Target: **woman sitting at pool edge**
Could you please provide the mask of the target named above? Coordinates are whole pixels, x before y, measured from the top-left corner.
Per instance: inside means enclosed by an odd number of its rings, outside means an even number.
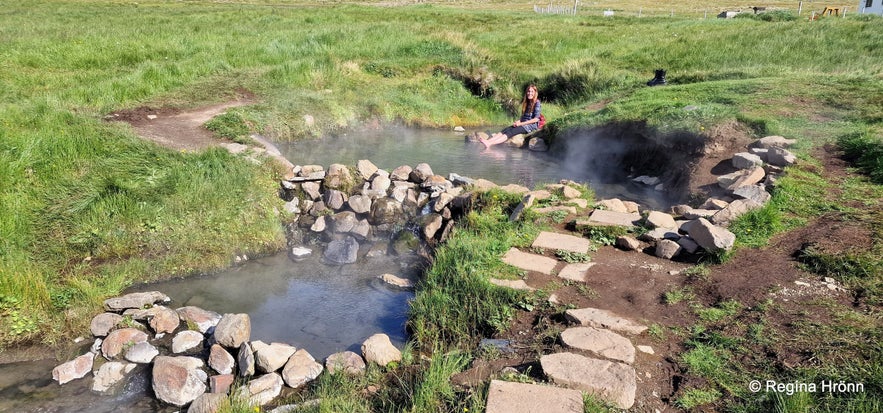
[[[506,141],[512,137],[519,134],[528,134],[539,129],[539,125],[541,112],[541,105],[538,96],[537,87],[533,84],[529,84],[526,88],[521,105],[522,109],[522,113],[520,119],[504,129],[500,132],[494,134],[487,139],[479,139],[487,148]]]

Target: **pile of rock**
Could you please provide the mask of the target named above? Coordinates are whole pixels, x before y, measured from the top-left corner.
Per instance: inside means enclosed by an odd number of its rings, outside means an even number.
[[[617,199],[602,200],[596,204],[597,209],[592,212],[589,218],[577,221],[577,226],[614,225],[628,227],[639,225],[651,229],[637,238],[623,236],[617,239],[617,246],[630,250],[644,249],[647,245],[643,241],[651,245],[656,256],[671,259],[683,252],[693,254],[702,249],[709,252],[727,251],[731,249],[735,240],[735,235],[727,229],[730,223],[743,214],[761,207],[771,199],[770,190],[774,187],[776,180],[783,172],[783,167],[793,164],[796,160],[795,156],[785,148],[796,142],[779,136],[768,136],[753,143],[748,152],[737,153],[729,160],[737,171],[718,177],[718,186],[726,192],[723,196],[709,198],[696,208],[686,205],[673,206],[670,213],[658,211],[639,211],[636,204],[629,205]],[[640,182],[650,185],[662,185],[651,177],[640,177]]]
[[[341,164],[332,164],[326,169],[318,165],[295,166],[281,183],[281,196],[286,201],[285,210],[294,215],[294,220],[301,230],[329,242],[323,257],[334,263],[343,264],[356,262],[361,241],[394,235],[409,236],[401,229],[416,226],[418,235],[425,241],[436,242],[446,238],[453,224],[452,218],[463,212],[473,196],[463,187],[476,181],[453,173],[447,178],[434,174],[429,164],[422,163],[413,167],[406,165],[397,167],[390,172],[380,169],[368,160],[360,160],[353,169]],[[301,249],[292,253],[306,253]],[[300,244],[293,248],[303,248]]]
[[[536,131],[530,134],[517,134],[507,140],[506,144],[510,146],[521,148],[525,147],[529,150],[539,152],[545,152],[549,150],[549,147],[544,139],[535,135]],[[486,140],[491,136],[486,132],[477,131],[465,136],[465,140],[468,142],[480,142],[482,139]]]
[[[371,361],[383,366],[401,359],[401,354],[385,334],[374,334],[362,344],[362,356],[352,352],[335,353],[327,358],[324,365],[316,361],[307,350],[281,343],[267,344],[261,341],[250,341],[251,326],[248,314],[221,314],[191,306],[174,309],[157,303],[168,303],[170,298],[158,291],[130,294],[106,300],[104,304],[107,311],[94,317],[89,328],[96,339],[89,352],[56,367],[52,372],[53,378],[61,384],[93,374],[93,391],[108,393],[120,388],[120,383],[140,364],[150,366],[152,378],[152,388],[156,397],[166,403],[177,406],[191,405],[188,412],[213,412],[232,390],[234,379],[239,378],[241,385],[237,391],[253,405],[266,405],[280,395],[285,387],[298,388],[317,378],[326,368],[330,373],[340,369],[359,375]]]

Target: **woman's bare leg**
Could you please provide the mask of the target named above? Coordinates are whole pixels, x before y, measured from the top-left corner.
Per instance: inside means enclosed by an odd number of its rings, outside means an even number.
[[[495,134],[485,141],[485,145],[488,147],[502,143],[508,140],[508,136],[504,134],[500,133],[495,133]]]

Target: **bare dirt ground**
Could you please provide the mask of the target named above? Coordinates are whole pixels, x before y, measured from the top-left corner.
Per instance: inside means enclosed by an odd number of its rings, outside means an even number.
[[[163,146],[178,150],[196,151],[220,144],[225,140],[213,136],[212,132],[206,129],[203,124],[214,117],[223,113],[230,108],[255,103],[251,97],[242,97],[236,100],[192,110],[186,110],[166,108],[139,107],[134,109],[117,111],[105,116],[106,120],[125,122],[131,125],[139,136],[157,143]]]
[[[775,236],[765,248],[740,250],[725,264],[711,267],[711,273],[701,284],[692,283],[682,273],[694,263],[665,260],[643,252],[628,252],[604,246],[591,255],[595,266],[590,270],[585,284],[565,283],[553,276],[530,272],[525,280],[533,287],[553,291],[559,301],[573,308],[592,307],[610,310],[622,316],[667,328],[688,328],[697,318],[687,303],[667,304],[662,300],[665,293],[691,285],[697,301],[709,307],[724,300],[737,300],[745,306],[752,306],[774,297],[784,306],[779,318],[770,322],[786,330],[800,312],[801,304],[824,295],[849,305],[852,297],[845,291],[833,291],[823,286],[796,288],[795,280],[813,281],[819,277],[799,269],[794,254],[808,243],[813,243],[831,253],[871,245],[871,233],[864,225],[847,221],[840,213],[832,213],[808,223],[805,227]],[[515,353],[492,360],[476,359],[471,368],[453,378],[453,382],[467,389],[480,383],[509,365],[521,371],[539,371],[538,356],[562,349],[554,337],[567,326],[559,314],[541,311],[518,313],[509,331],[499,337],[511,340]],[[222,142],[202,127],[203,123],[228,108],[250,103],[247,98],[190,111],[146,107],[112,113],[108,120],[129,122],[140,136],[174,149],[199,150]],[[685,377],[684,370],[678,363],[678,355],[684,351],[682,339],[671,333],[662,339],[650,337],[646,334],[633,339],[636,344],[650,345],[656,354],[638,353],[634,365],[638,373],[638,393],[633,411],[676,411],[673,402],[686,382],[695,378]],[[710,131],[711,142],[704,156],[692,171],[690,191],[713,195],[717,176],[730,172],[727,160],[736,152],[742,151],[750,139],[746,131],[731,123]],[[823,178],[838,183],[849,175],[845,163],[831,147],[814,154],[823,161]],[[779,363],[791,367],[806,361],[798,348],[781,348],[771,356]]]

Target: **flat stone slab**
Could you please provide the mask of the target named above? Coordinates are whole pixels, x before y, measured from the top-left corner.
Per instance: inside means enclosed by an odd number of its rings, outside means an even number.
[[[510,288],[518,290],[530,291],[534,291],[535,289],[527,285],[525,281],[521,280],[507,280],[491,278],[489,280],[490,283],[498,286]]]
[[[641,215],[637,213],[629,213],[601,210],[597,209],[593,211],[588,220],[581,220],[576,224],[609,226],[619,226],[630,227],[642,219]]]
[[[634,404],[636,389],[636,374],[634,368],[625,364],[591,358],[571,353],[557,353],[541,357],[540,362],[543,370],[549,379],[557,385],[587,392],[602,400],[612,404],[621,409],[630,409]]]
[[[540,255],[523,252],[513,247],[502,257],[502,261],[508,264],[524,270],[540,272],[544,274],[550,275],[555,267],[558,263],[558,261],[554,259]]]
[[[612,330],[629,334],[640,334],[648,328],[629,319],[623,318],[609,311],[593,308],[583,308],[581,309],[570,309],[565,311],[565,317],[572,322],[579,325],[600,328],[606,328]]]
[[[485,413],[580,413],[584,412],[582,393],[578,390],[567,389],[544,385],[518,383],[492,380],[488,392],[488,398]]]
[[[585,238],[575,236],[571,235],[552,232],[542,231],[532,243],[532,247],[542,248],[556,250],[564,250],[584,254],[588,252],[591,245],[591,241]]]
[[[566,265],[563,269],[559,272],[558,277],[574,281],[585,282],[587,274],[586,275],[586,271],[596,264],[593,261],[588,263],[574,263]]]
[[[632,364],[635,358],[635,349],[630,340],[609,330],[590,327],[573,327],[565,330],[561,335],[562,342],[569,347],[592,352],[605,358],[621,361]]]

